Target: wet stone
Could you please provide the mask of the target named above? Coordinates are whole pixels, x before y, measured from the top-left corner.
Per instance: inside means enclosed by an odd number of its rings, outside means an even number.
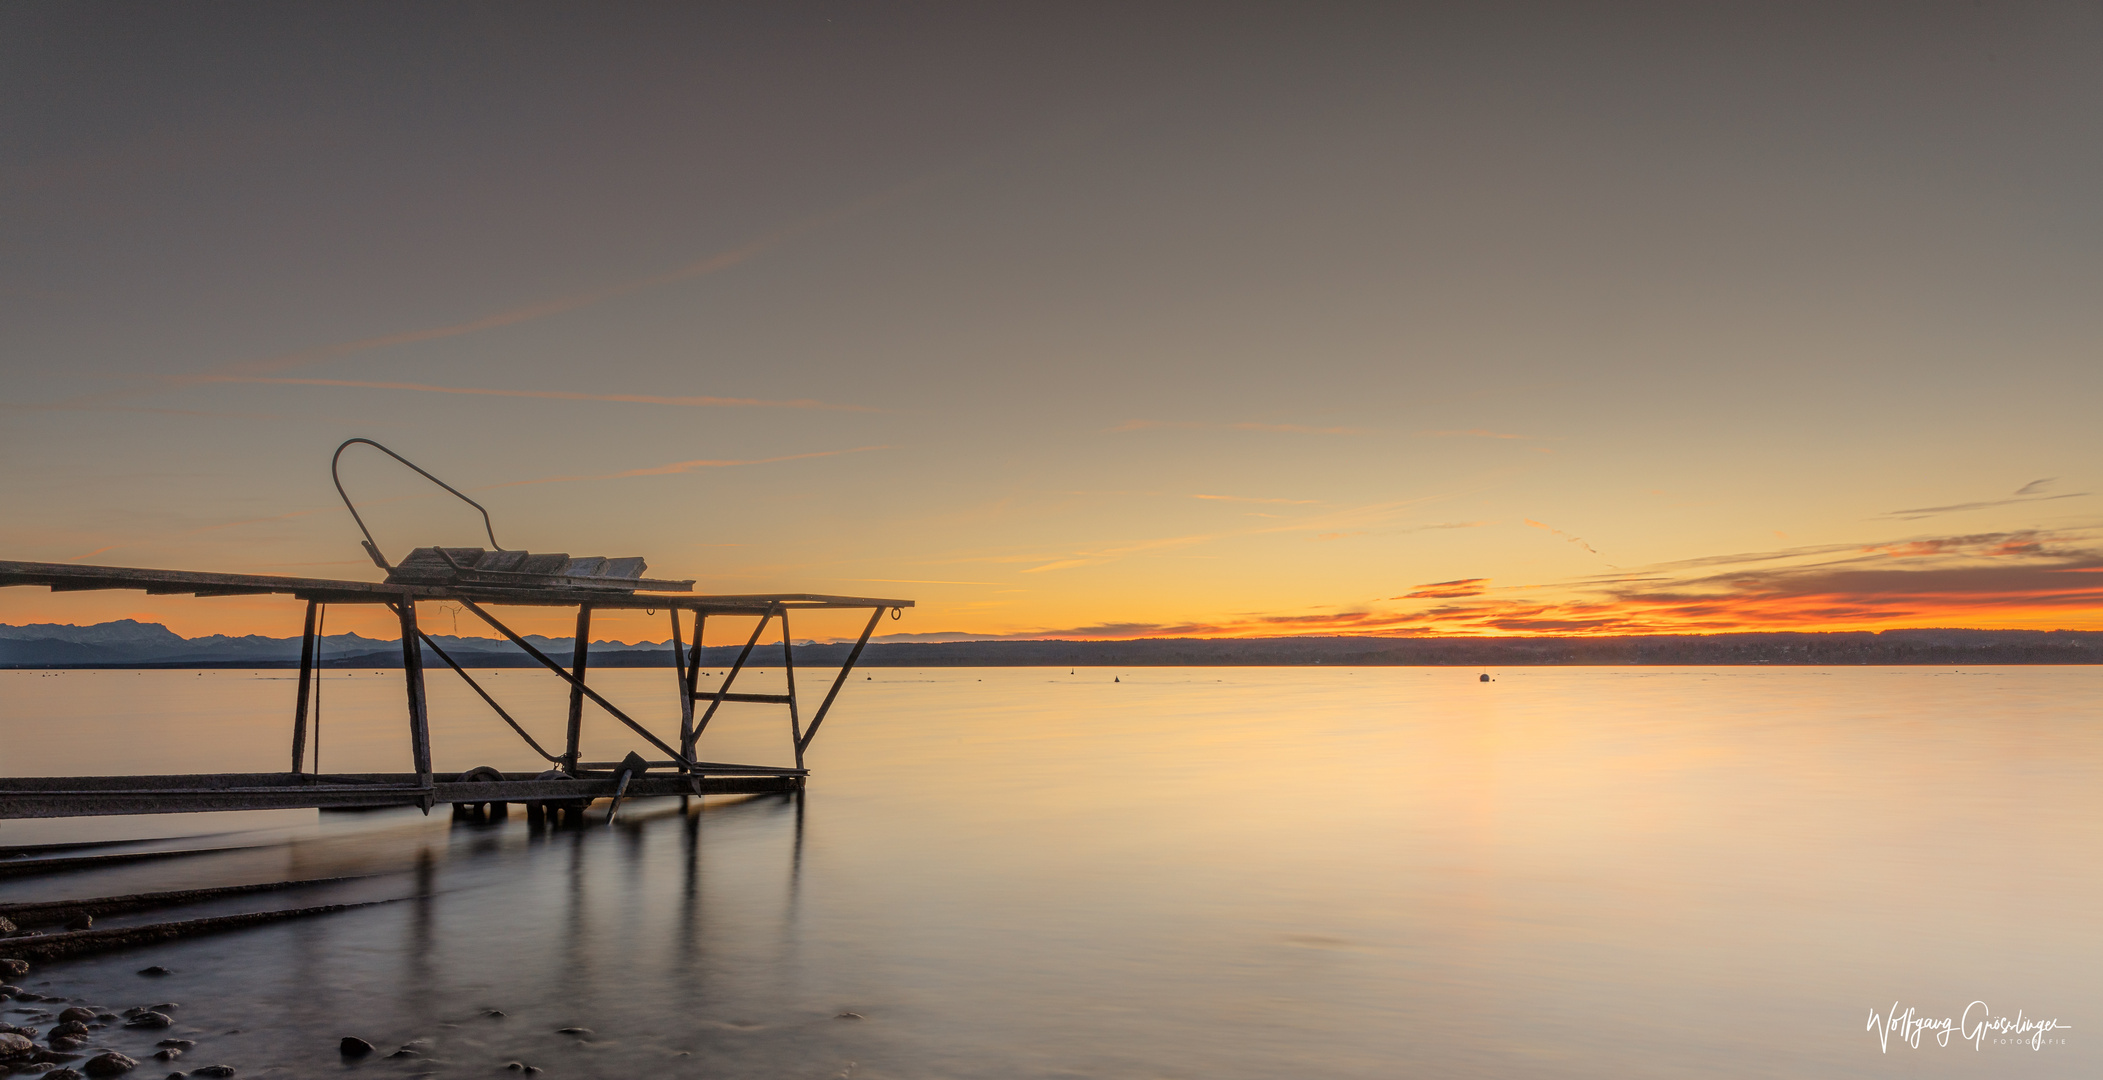
[[[172,970],[160,965],[154,965],[138,971],[138,975],[149,977],[160,977],[173,974]]]
[[[376,1049],[374,1045],[360,1038],[352,1037],[343,1037],[339,1044],[340,1054],[345,1057],[362,1057],[372,1054]]]
[[[38,1034],[38,1028],[24,1027],[0,1022],[0,1034],[11,1034],[20,1035],[32,1039],[36,1038]]]
[[[76,1011],[69,1009],[59,1017],[63,1022],[52,1029],[50,1033],[51,1037],[62,1037],[85,1036],[90,1032],[86,1024],[76,1019],[67,1019],[68,1015]]]
[[[591,1029],[583,1027],[566,1027],[558,1029],[558,1033],[572,1036],[581,1040],[588,1041],[595,1037],[595,1032]]]
[[[82,1074],[71,1068],[57,1068],[42,1074],[45,1080],[82,1080]]]
[[[221,1078],[232,1077],[236,1075],[236,1069],[231,1066],[220,1064],[190,1070],[190,1076]]]
[[[157,1047],[187,1049],[197,1044],[193,1040],[178,1038],[166,1038],[156,1043]]]
[[[161,1002],[146,1007],[147,1009],[164,1013],[171,1013],[180,1007],[179,1003],[171,1002]]]
[[[138,1062],[134,1059],[119,1052],[110,1051],[89,1059],[82,1069],[90,1077],[107,1077],[120,1075],[137,1066]]]
[[[165,1013],[153,1010],[145,1010],[127,1020],[125,1026],[130,1028],[153,1029],[160,1029],[170,1027],[174,1022],[172,1017]]]
[[[177,1047],[167,1047],[156,1050],[153,1056],[157,1059],[165,1062],[175,1060],[183,1055],[183,1048]]]
[[[98,1014],[96,1010],[90,1008],[75,1006],[63,1010],[59,1015],[59,1019],[63,1022],[84,1022],[98,1018]]]
[[[27,992],[21,987],[9,984],[0,984],[0,996],[14,997]]]
[[[92,929],[94,920],[91,915],[84,913],[79,913],[66,920],[63,927],[69,931],[83,931]]]
[[[850,1011],[836,1014],[835,1019],[844,1020],[861,1020],[865,1018],[862,1014]]]
[[[30,970],[30,966],[27,961],[16,958],[0,958],[0,975],[15,978],[26,976]]]

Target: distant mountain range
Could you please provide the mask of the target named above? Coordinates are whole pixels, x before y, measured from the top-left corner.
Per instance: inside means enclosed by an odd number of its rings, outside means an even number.
[[[1236,639],[1167,638],[1118,641],[1016,640],[872,641],[860,663],[894,667],[983,666],[1121,666],[1414,665],[1480,667],[1555,665],[1898,665],[2103,664],[2103,632],[1910,629],[1869,633],[1770,633],[1618,637],[1450,638],[1307,637]],[[0,668],[106,667],[297,667],[302,640],[256,636],[184,638],[157,624],[126,620],[89,626],[0,624]],[[401,666],[400,643],[348,633],[323,638],[320,661],[327,667],[384,668]],[[538,663],[504,640],[434,635],[432,640],[466,667],[531,667]],[[671,667],[669,643],[593,641],[591,663],[597,667]],[[796,644],[798,664],[837,665],[851,648],[844,643]],[[558,661],[568,661],[575,639],[526,635],[536,648]],[[725,645],[704,649],[704,667],[732,664],[741,646]],[[771,666],[780,660],[779,643],[757,647],[752,663]]]
[[[123,620],[86,626],[60,624],[0,625],[0,667],[153,667],[298,666],[302,643],[300,637],[227,636],[181,637],[160,624]],[[355,633],[325,635],[319,643],[323,664],[332,667],[400,667],[400,639],[371,639]],[[504,640],[431,635],[441,648],[464,664],[479,666],[525,666],[536,662]],[[656,651],[670,667],[669,646],[594,640],[592,662],[626,667],[624,654]],[[575,639],[522,635],[545,653],[567,661]],[[443,664],[434,657],[429,664]]]

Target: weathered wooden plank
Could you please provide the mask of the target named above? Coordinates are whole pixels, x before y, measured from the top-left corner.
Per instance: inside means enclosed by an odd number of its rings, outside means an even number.
[[[281,782],[272,784],[244,785],[208,783],[186,788],[165,782],[184,779],[217,780],[221,777],[34,778],[54,785],[31,789],[13,785],[0,789],[0,819],[252,809],[353,808],[419,805],[427,796],[436,804],[587,800],[612,796],[616,788],[612,774],[545,780],[525,774],[507,774],[505,781],[437,782],[427,789],[415,784],[415,774],[389,774],[394,783],[329,784],[326,777],[306,784],[284,783],[290,774],[261,774]],[[761,794],[800,790],[806,774],[801,771],[745,766],[702,767],[706,775],[646,774],[631,780],[629,797],[707,794]],[[11,873],[38,860],[0,861],[0,873]]]
[[[482,585],[453,586],[393,584],[357,581],[28,562],[0,560],[0,586],[43,586],[59,591],[120,589],[145,590],[166,587],[164,592],[187,593],[216,589],[238,590],[245,594],[281,594],[330,603],[393,603],[406,592],[421,600],[449,600],[463,598],[515,606],[574,606],[584,592],[594,606],[630,609],[667,608],[725,614],[760,615],[778,606],[817,608],[913,608],[912,600],[823,594],[651,595],[646,590],[691,584],[638,579],[635,593],[548,587],[506,588]]]

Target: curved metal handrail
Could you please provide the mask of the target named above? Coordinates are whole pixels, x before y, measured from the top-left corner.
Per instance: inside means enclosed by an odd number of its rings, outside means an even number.
[[[356,436],[339,445],[332,458],[331,473],[336,489],[364,537],[361,543],[368,554],[382,570],[391,570],[392,566],[378,549],[370,531],[350,500],[341,482],[339,467],[342,453],[352,445],[361,443],[375,447],[478,510],[484,518],[486,532],[494,550],[504,550],[495,539],[489,513],[482,505],[397,453],[371,439]]]

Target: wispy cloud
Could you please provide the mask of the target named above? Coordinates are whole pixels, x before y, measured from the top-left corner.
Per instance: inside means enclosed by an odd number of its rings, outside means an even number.
[[[2044,478],[2025,484],[2010,496],[1996,499],[1940,506],[1887,511],[1883,517],[1905,520],[1918,520],[1943,514],[1979,510],[2024,503],[2088,497],[2091,493],[2044,494],[2056,478]]]
[[[1465,598],[1419,612],[1392,625],[1395,632],[1562,634],[1706,633],[1788,629],[1825,630],[1912,626],[2049,626],[2092,629],[2103,620],[2103,558],[2097,536],[2084,533],[2055,539],[2034,530],[1930,537],[1685,560],[1614,576],[1549,585],[1520,596]]]
[[[1301,434],[1347,435],[1364,434],[1363,429],[1337,426],[1320,426],[1284,423],[1247,422],[1216,422],[1170,421],[1133,419],[1107,430],[1111,433],[1119,433],[1158,429],[1173,430],[1253,431],[1258,432]]]
[[[65,561],[80,561],[114,550],[170,540],[181,539],[243,526],[289,520],[335,510],[341,507],[314,507],[263,517],[234,520],[180,531],[166,535],[135,539],[107,545],[80,555],[70,557]],[[400,498],[374,501],[358,504],[364,506],[432,497],[427,494]]]
[[[1255,497],[1208,494],[1193,494],[1192,499],[1244,503],[1292,505],[1314,505],[1318,500]]]
[[[854,578],[838,578],[833,580],[862,582],[889,583],[934,584],[984,586],[996,586],[1005,583],[931,579]]]
[[[706,396],[670,396],[627,394],[599,394],[578,392],[492,388],[452,387],[403,382],[225,375],[188,376],[189,381],[212,383],[234,383],[359,388],[465,395],[560,400],[647,404],[689,407],[747,407],[869,412],[877,411],[867,406],[836,404],[806,399],[778,400]]]
[[[1575,545],[1596,556],[1600,554],[1583,539],[1538,521],[1530,519],[1524,519],[1524,523],[1528,526],[1548,532],[1557,537]]]
[[[1068,557],[1055,559],[1042,565],[1026,568],[1023,573],[1039,573],[1100,564],[1137,554],[1151,553],[1182,548],[1204,543],[1218,538],[1218,534],[1203,534],[1155,539],[1119,546],[1075,553]]]
[[[1023,573],[1046,573],[1104,564],[1135,555],[1154,554],[1197,546],[1220,540],[1293,533],[1318,541],[1331,541],[1362,534],[1400,535],[1423,530],[1473,528],[1493,524],[1487,521],[1430,523],[1399,529],[1389,528],[1394,519],[1418,512],[1423,505],[1453,497],[1451,492],[1291,515],[1252,514],[1265,523],[1204,533],[1061,551],[1038,548],[1017,552],[959,554],[931,560],[925,565],[994,564],[1032,564]],[[1315,500],[1278,500],[1201,495],[1194,498],[1215,498],[1227,501],[1275,502],[1316,504]],[[1159,494],[1151,492],[1072,491],[1064,494]]]
[[[1422,531],[1465,529],[1486,527],[1498,524],[1493,521],[1472,521],[1468,522],[1442,522],[1425,524],[1398,530],[1403,533],[1410,533]]]
[[[1396,608],[1377,603],[1292,613],[1250,613],[1181,622],[1111,622],[1003,636],[1022,638],[1252,637],[1309,634],[1386,635],[1576,635],[1858,630],[1904,627],[2103,628],[2103,529],[2053,536],[2027,531],[1930,537],[1686,560],[1602,578],[1491,590],[1486,579],[1459,579],[1420,586],[1392,601],[1420,601]]]
[[[21,406],[32,409],[107,408],[109,402],[200,382],[227,381],[227,376],[265,376],[367,352],[470,335],[570,312],[652,288],[723,272],[805,236],[929,188],[948,174],[931,174],[767,232],[744,243],[664,271],[501,310],[472,319],[357,338],[257,359],[231,362],[196,374],[159,376],[146,386],[83,396],[54,404]]]
[[[1468,437],[1507,440],[1521,440],[1530,438],[1525,435],[1492,431],[1487,429],[1474,428],[1462,430],[1423,431],[1415,433],[1417,437],[1433,438],[1454,437]]]
[[[541,484],[621,479],[652,476],[674,475],[704,469],[757,465],[822,458],[892,449],[888,446],[867,446],[849,449],[786,455],[760,459],[695,459],[604,474],[556,476],[486,485],[472,490],[484,490]]]
[[[274,414],[185,409],[159,407],[69,403],[27,404],[0,402],[0,408],[20,412],[124,412],[218,419],[275,420],[282,418]]]
[[[414,329],[331,344],[233,365],[221,372],[227,374],[266,374],[377,349],[463,336],[574,311],[646,289],[707,276],[727,270],[809,234],[910,195],[930,185],[936,177],[925,177],[792,223],[736,246],[669,270],[492,313],[478,318],[439,326]]]
[[[1391,599],[1452,599],[1480,595],[1486,591],[1490,578],[1466,578],[1417,586],[1409,593]]]
[[[764,464],[827,457],[889,449],[884,445],[757,459],[705,459],[671,463],[599,475],[559,476],[481,485],[469,488],[473,492],[539,484],[677,474],[700,469]],[[158,536],[141,538],[104,546],[83,554],[71,557],[66,561],[80,561],[109,551],[178,539],[245,526],[289,520],[316,514],[342,512],[340,504],[296,510],[270,516],[229,521]],[[363,508],[438,498],[442,493],[434,492],[358,501],[356,505]]]

